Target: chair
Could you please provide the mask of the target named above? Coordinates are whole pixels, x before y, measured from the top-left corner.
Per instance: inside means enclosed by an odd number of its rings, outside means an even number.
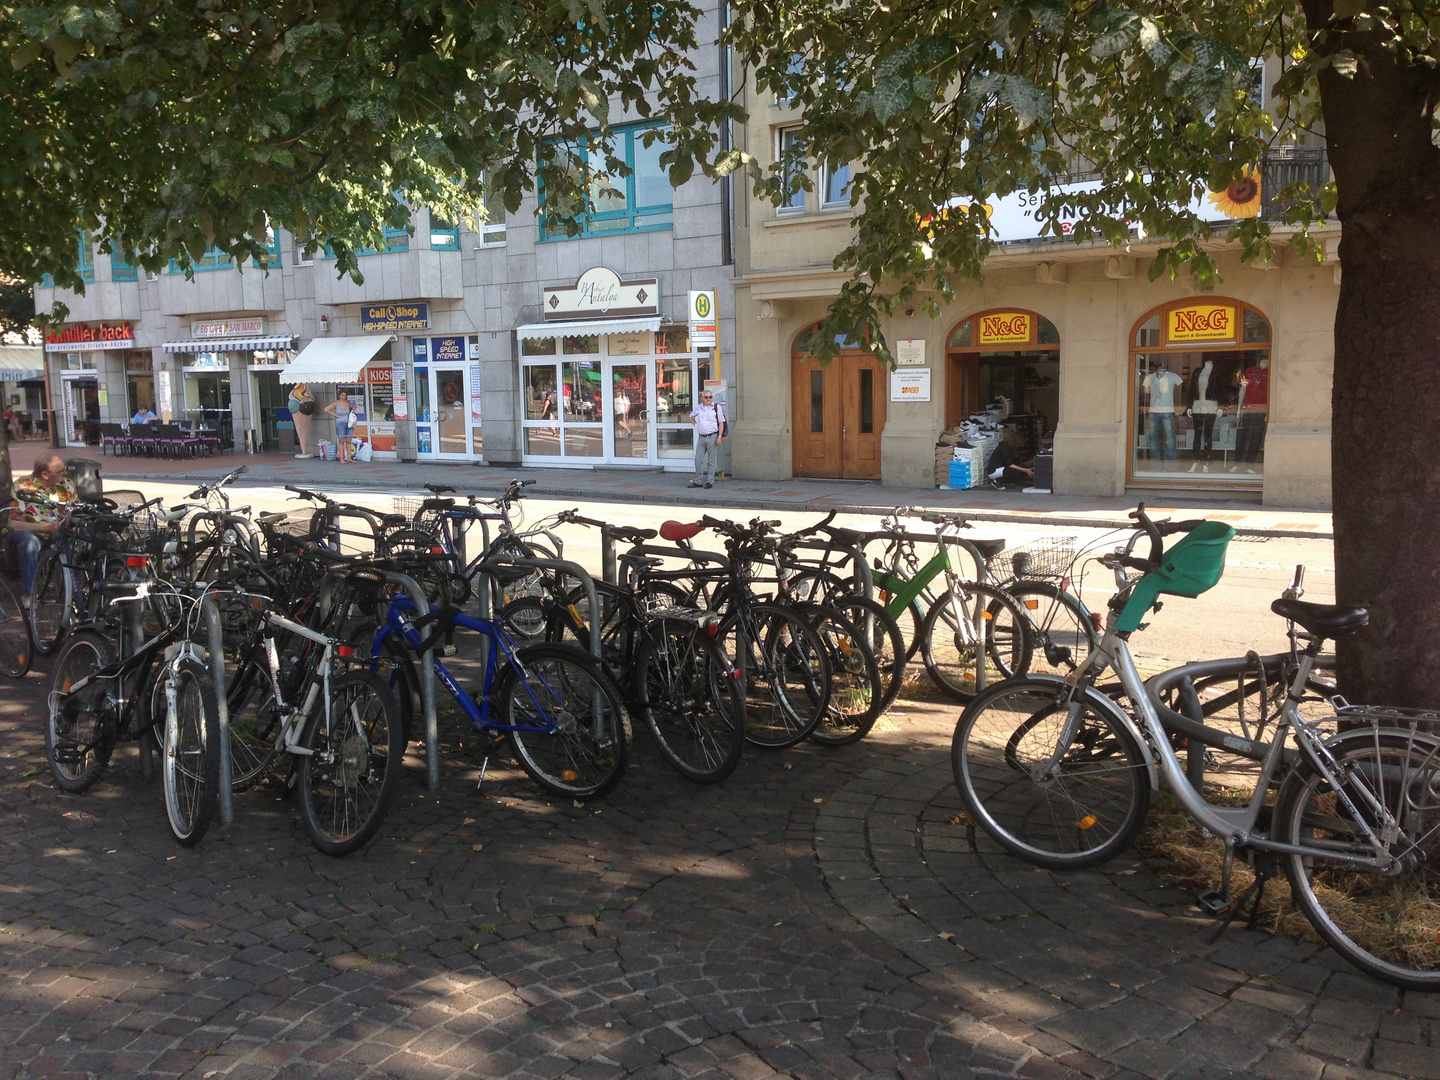
[[[190,437],[198,442],[198,449],[208,456],[219,450],[220,446],[220,439],[213,429],[202,424],[197,427],[192,425]]]
[[[129,439],[129,446],[131,454],[138,454],[143,453],[148,456],[153,456],[158,446],[157,424],[132,424]]]
[[[122,449],[128,449],[129,436],[122,425],[118,423],[100,423],[102,457],[108,446],[117,456]]]
[[[192,436],[177,424],[161,424],[158,433],[159,442],[164,450],[177,456],[185,454],[194,454],[202,444],[200,439]]]

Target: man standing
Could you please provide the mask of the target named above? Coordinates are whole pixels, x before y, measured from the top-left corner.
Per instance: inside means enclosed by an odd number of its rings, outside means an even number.
[[[62,518],[77,498],[75,490],[68,477],[65,461],[57,455],[51,455],[36,462],[30,477],[16,486],[10,512],[8,541],[15,551],[21,574],[22,602],[28,607],[31,599],[42,536],[56,533]]]
[[[709,389],[701,392],[700,403],[690,412],[689,417],[695,428],[695,475],[688,486],[695,488],[713,488],[718,461],[717,446],[724,441],[725,418],[722,406],[713,401],[713,394]]]

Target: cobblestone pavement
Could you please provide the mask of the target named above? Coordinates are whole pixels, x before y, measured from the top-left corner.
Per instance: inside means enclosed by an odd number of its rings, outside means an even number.
[[[1049,874],[968,842],[947,765],[954,708],[902,706],[861,746],[750,754],[727,784],[700,789],[674,777],[640,738],[631,773],[610,799],[581,806],[546,801],[508,761],[475,793],[478,762],[449,718],[441,791],[427,794],[414,758],[384,833],[359,855],[335,861],[310,849],[291,805],[271,786],[237,797],[237,821],[188,851],[169,839],[156,785],[143,781],[134,745],[123,746],[103,783],[87,796],[65,797],[48,783],[38,717],[45,680],[33,674],[0,701],[0,1078],[126,1076],[353,1078],[357,1077],[792,1078],[1147,1077],[1440,1077],[1440,998],[1403,994],[1356,974],[1319,947],[1234,929],[1212,946],[1213,926],[1132,858],[1100,872]]]

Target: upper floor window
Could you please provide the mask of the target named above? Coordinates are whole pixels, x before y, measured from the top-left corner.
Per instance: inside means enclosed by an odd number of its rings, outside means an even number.
[[[92,238],[88,232],[81,230],[79,234],[78,251],[78,270],[83,281],[92,284],[95,280],[95,271]]]
[[[821,186],[822,206],[829,208],[849,205],[851,174],[849,162],[832,167],[827,166],[823,169]]]
[[[194,262],[193,269],[196,273],[218,270],[227,270],[237,267],[237,257],[214,247],[206,250],[202,257]],[[281,263],[279,234],[273,226],[267,225],[262,246],[267,256],[263,264],[259,259],[252,260],[254,266],[269,269],[278,269]],[[171,260],[167,272],[174,273],[182,272],[175,260]]]
[[[119,251],[111,253],[111,280],[118,282],[133,282],[138,280],[138,267],[127,260]]]
[[[429,239],[429,245],[432,250],[449,250],[458,251],[460,247],[458,225],[444,218],[432,209],[429,213],[430,224]]]
[[[780,166],[784,189],[778,213],[801,213],[805,208],[805,190],[801,183],[805,170],[802,135],[802,130],[799,126],[779,128],[777,132],[776,159]]]
[[[481,246],[503,246],[506,241],[506,210],[502,199],[497,196],[490,196],[484,200],[482,221],[477,214],[477,230]]]
[[[604,155],[596,152],[592,160],[589,140],[582,140],[575,151],[586,165],[597,170],[586,197],[587,211],[579,220],[581,237],[612,233],[652,231],[671,228],[673,219],[673,189],[659,158],[666,145],[657,138],[646,147],[643,136],[651,127],[636,127],[615,131],[615,155],[628,166],[629,174],[624,176],[606,172]],[[567,239],[564,230],[548,230],[541,224],[541,240]],[[539,198],[544,205],[543,187]]]

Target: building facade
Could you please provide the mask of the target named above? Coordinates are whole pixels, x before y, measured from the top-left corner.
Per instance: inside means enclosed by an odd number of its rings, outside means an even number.
[[[1235,215],[1275,212],[1268,192],[1300,178],[1319,184],[1329,177],[1322,150],[1301,148],[1267,162],[1249,192],[1197,200],[1196,212],[1215,222],[1214,250],[1223,283],[1206,294],[1184,279],[1150,281],[1146,269],[1161,244],[1135,239],[1125,251],[1040,236],[1022,195],[996,200],[989,217],[1001,244],[986,263],[983,281],[959,284],[937,319],[912,311],[890,317],[880,328],[898,364],[892,372],[858,349],[846,349],[824,369],[806,354],[810,336],[847,277],[831,267],[852,236],[847,169],[811,172],[812,188],[778,207],[751,194],[737,205],[738,264],[734,299],[740,361],[734,475],[769,479],[808,476],[878,479],[902,487],[934,485],[936,437],[994,402],[1038,445],[1053,446],[1056,493],[1113,496],[1128,492],[1219,493],[1285,506],[1324,507],[1330,502],[1330,408],[1334,319],[1339,290],[1338,223],[1315,231],[1327,255],[1322,263],[1280,252],[1266,265],[1244,264],[1222,237]],[[745,135],[747,149],[767,165],[799,131],[800,114],[789,105],[755,103]]]
[[[210,428],[234,448],[293,453],[294,435],[286,403],[293,383],[305,382],[323,407],[343,388],[358,408],[355,432],[378,455],[423,460],[593,467],[690,469],[689,413],[698,387],[709,380],[723,391],[734,384],[734,318],[722,311],[718,348],[691,348],[686,330],[690,290],[715,290],[728,299],[733,266],[728,189],[700,178],[673,189],[657,161],[664,145],[645,146],[641,134],[654,124],[637,117],[621,126],[617,144],[634,173],[610,182],[626,198],[608,196],[575,237],[547,234],[538,226],[534,194],[514,214],[477,227],[443,221],[422,207],[413,212],[410,228],[386,232],[386,249],[360,255],[363,284],[338,275],[323,251],[309,256],[287,231],[269,237],[269,267],[237,266],[217,251],[189,277],[174,271],[151,276],[101,252],[95,238],[80,238],[84,295],[41,284],[35,292],[38,311],[62,300],[71,316],[47,341],[50,404],[63,443],[94,441],[101,423],[125,423],[144,405],[168,421]],[[721,51],[711,47],[693,55],[702,93],[722,93]],[[709,8],[699,39],[715,40],[719,9]]]

